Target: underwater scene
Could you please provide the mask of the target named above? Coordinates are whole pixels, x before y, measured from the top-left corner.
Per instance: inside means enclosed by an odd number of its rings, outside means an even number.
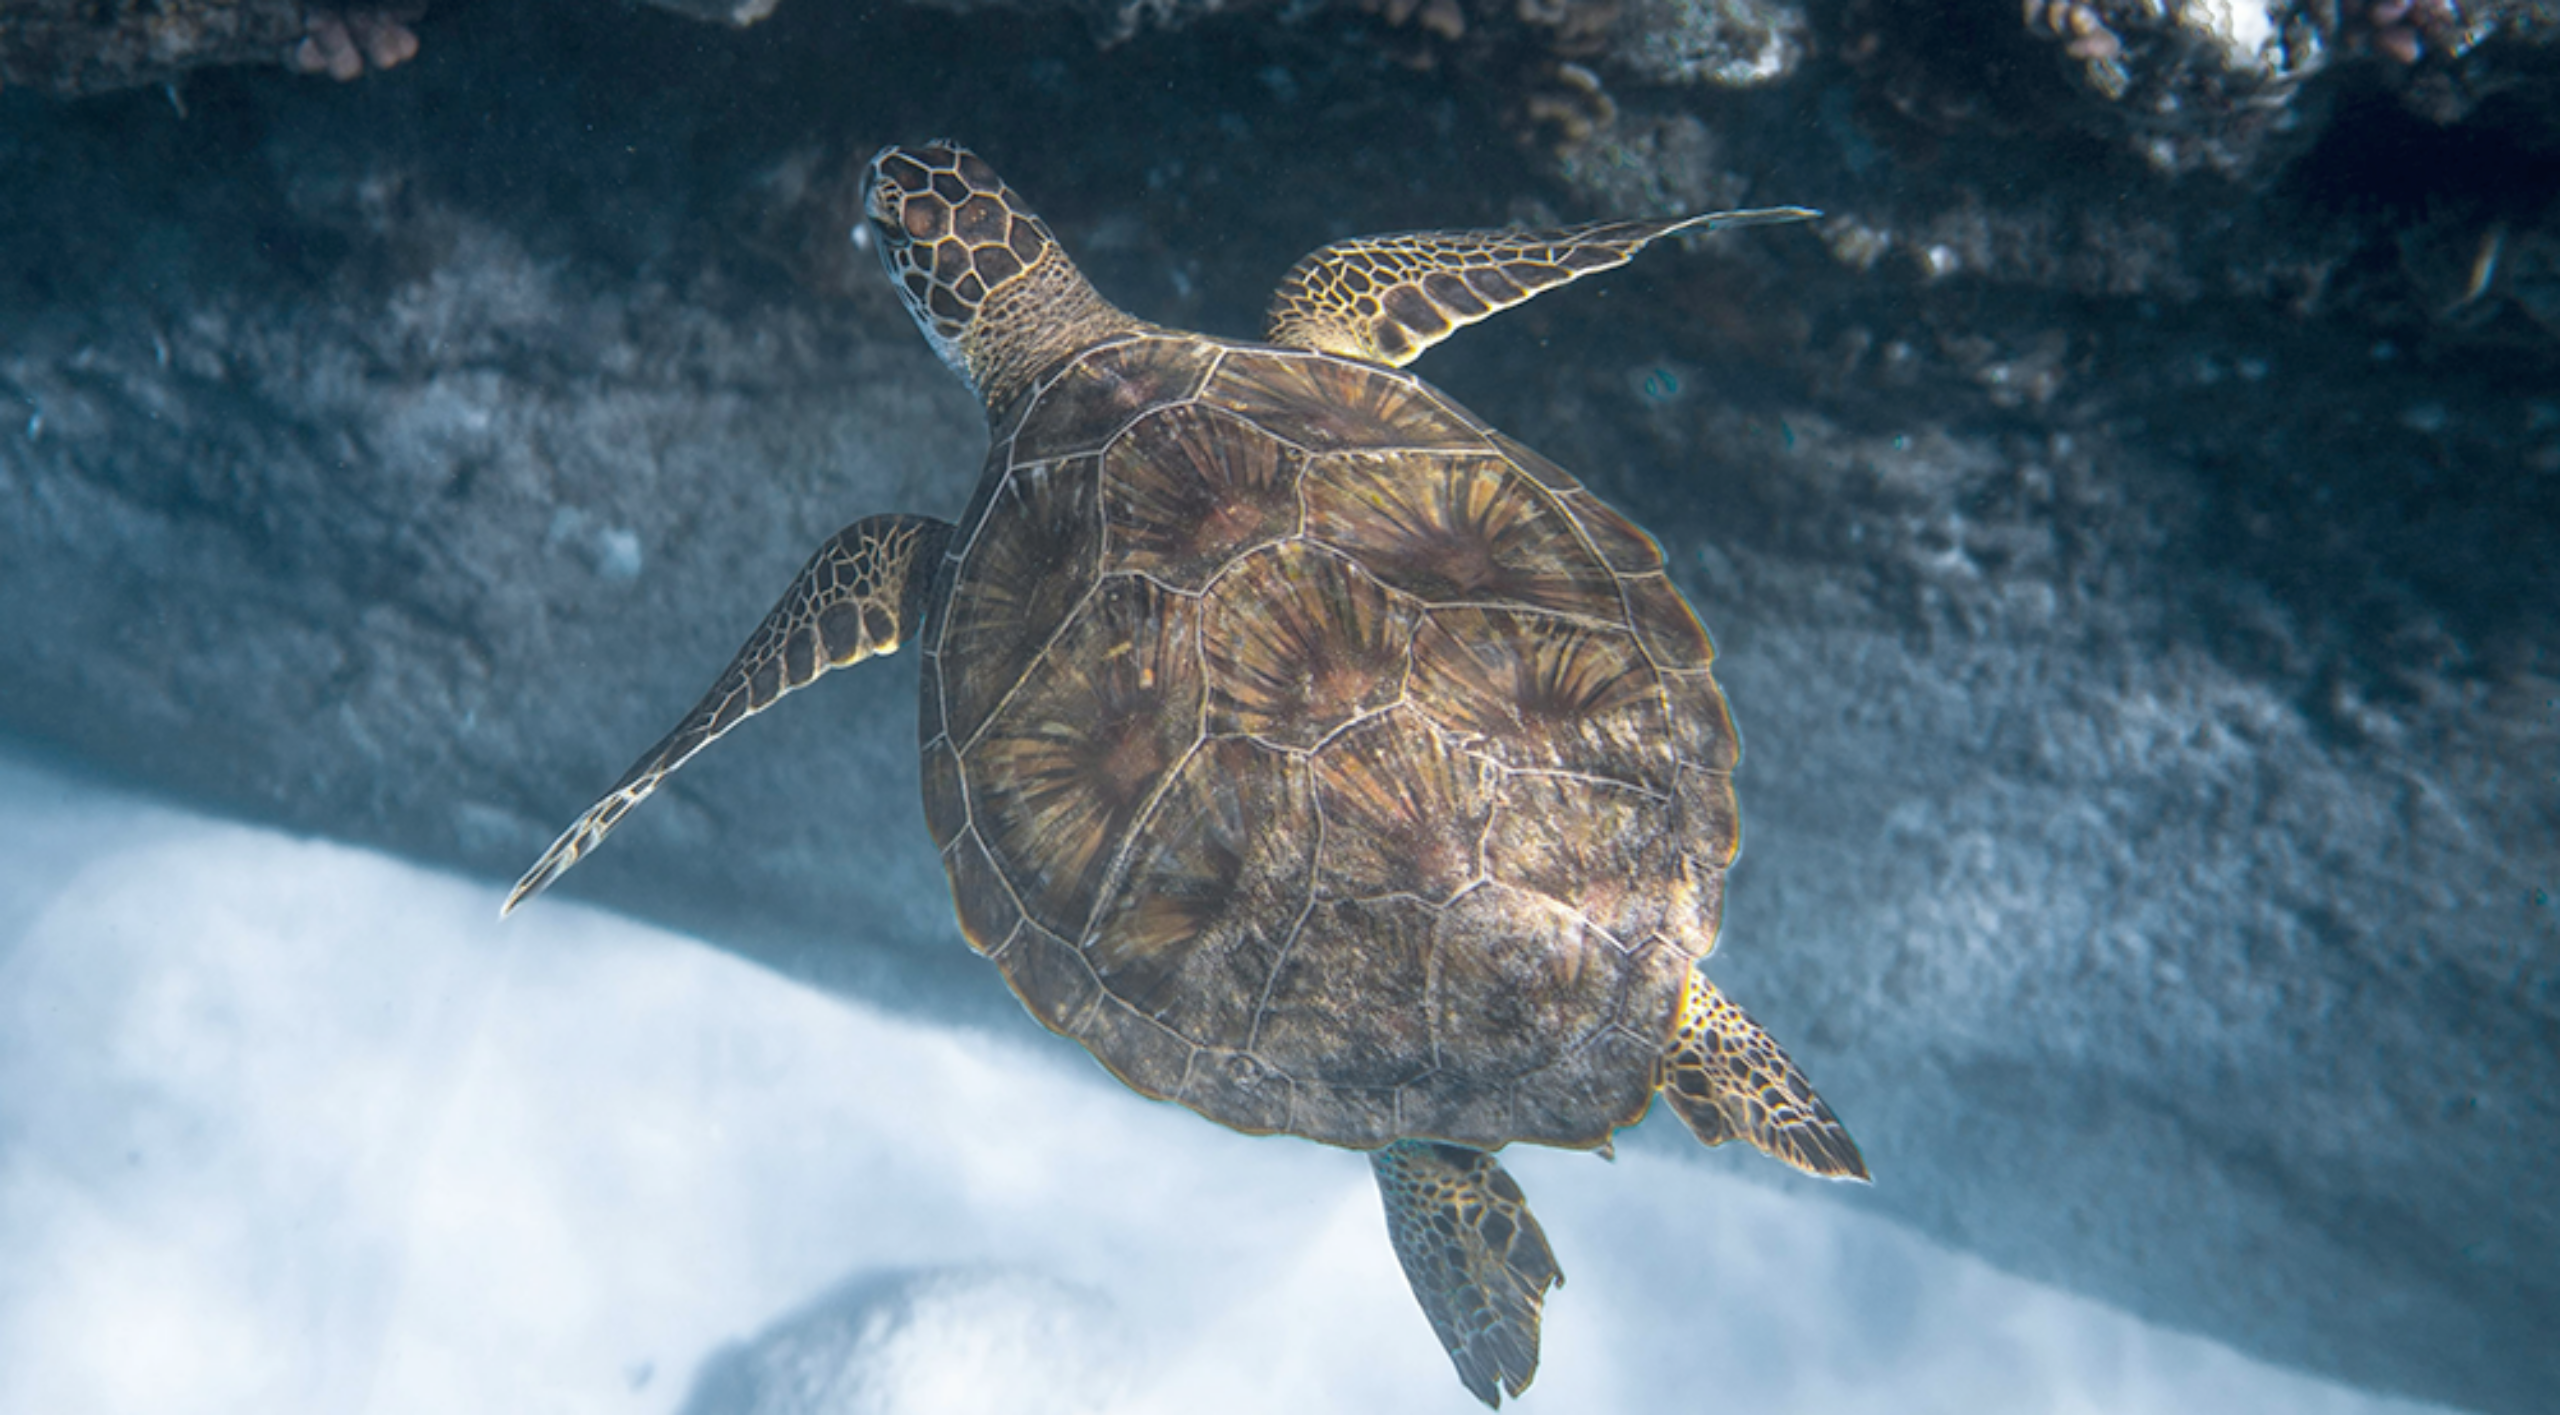
[[[2560,7],[2522,0],[931,0],[855,7],[826,0],[0,0],[0,1409],[11,1412],[1950,1411],[2539,1412],[2560,1400]]]

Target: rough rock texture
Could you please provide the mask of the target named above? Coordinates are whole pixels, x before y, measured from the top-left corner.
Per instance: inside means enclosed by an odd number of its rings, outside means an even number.
[[[742,27],[757,23],[770,16],[780,0],[648,0],[652,4],[675,13],[707,21]]]
[[[417,37],[407,26],[425,14],[425,0],[397,0],[394,4],[342,6],[279,0],[14,0],[0,11],[0,88],[20,85],[62,96],[102,93],[145,85],[161,85],[182,116],[186,108],[176,80],[194,69],[234,65],[281,65],[289,70],[347,80],[403,64],[417,54]]]
[[[0,11],[0,87],[31,87],[58,94],[92,93],[169,81],[186,70],[207,65],[281,63],[288,49],[305,36],[302,0],[112,0],[104,5],[81,0],[16,0]]]
[[[1150,318],[1250,333],[1271,280],[1302,250],[1349,232],[1743,200],[1806,201],[1833,213],[1817,228],[1715,240],[1532,305],[1429,355],[1421,371],[1573,468],[1660,533],[1717,639],[1743,736],[1746,842],[1717,977],[1788,1041],[1866,1147],[1880,1184],[1845,1194],[2008,1266],[2335,1377],[2497,1412],[2541,1409],[2560,1382],[2560,1219],[2545,1179],[2560,1139],[2560,729],[2560,137],[2546,48],[2494,34],[2461,58],[2509,81],[2450,111],[2412,99],[2451,56],[2334,64],[2295,91],[2318,125],[2234,165],[2160,163],[2122,138],[2114,104],[2005,4],[1961,25],[1809,6],[1793,60],[1764,84],[1637,82],[1592,38],[1591,65],[1486,20],[1454,40],[1386,10],[1211,21],[1096,52],[1081,19],[980,20],[792,5],[747,31],[641,10],[439,5],[417,64],[348,89],[254,71],[197,73],[184,119],[147,92],[63,106],[0,93],[0,726],[194,800],[507,878],[688,705],[823,534],[872,510],[957,511],[981,451],[977,417],[845,233],[851,164],[885,139],[964,134],[1031,194],[1105,290]],[[912,664],[896,660],[830,681],[722,743],[630,822],[566,888],[691,927],[793,974],[1005,1028],[1032,1028],[959,942],[914,803]]]

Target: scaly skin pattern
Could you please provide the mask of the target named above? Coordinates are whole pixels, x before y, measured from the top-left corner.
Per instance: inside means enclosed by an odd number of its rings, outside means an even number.
[[[1469,1391],[1496,1409],[1503,1394],[1520,1395],[1536,1373],[1544,1294],[1564,1278],[1520,1188],[1491,1155],[1458,1147],[1407,1141],[1381,1149],[1372,1156],[1395,1252],[1431,1323]]]
[[[1724,998],[1702,974],[1693,972],[1686,987],[1677,1030],[1662,1059],[1661,1087],[1672,1107],[1702,1143],[1712,1146],[1737,1138],[1811,1175],[1868,1180],[1868,1171],[1856,1145],[1784,1051],[1741,1008]]]
[[[1275,345],[1320,350],[1400,368],[1455,331],[1570,281],[1627,263],[1653,241],[1669,236],[1806,220],[1820,214],[1806,208],[1785,207],[1712,213],[1676,219],[1604,222],[1544,231],[1429,232],[1355,239],[1324,247],[1303,259],[1284,278],[1271,301],[1267,339]]]
[[[960,148],[938,146],[885,150],[873,160],[864,200],[887,272],[935,352],[978,392],[993,417],[1002,414],[1036,372],[1090,343],[1142,326],[1096,294],[1045,226],[982,159]]]
[[[855,522],[821,547],[696,707],[562,834],[511,891],[501,908],[502,916],[541,891],[593,849],[633,809],[698,752],[744,720],[828,671],[896,651],[921,609],[925,586],[916,571],[930,577],[950,525],[924,517],[885,514]]]

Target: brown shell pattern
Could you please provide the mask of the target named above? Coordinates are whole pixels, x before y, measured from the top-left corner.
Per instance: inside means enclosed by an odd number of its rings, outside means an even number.
[[[1593,1145],[1643,1112],[1689,965],[1711,948],[1738,829],[1729,777],[1738,750],[1703,630],[1666,575],[1655,543],[1541,456],[1486,428],[1417,378],[1333,357],[1154,333],[1091,349],[1052,372],[999,431],[986,478],[949,551],[947,598],[924,639],[924,795],[966,931],[1044,1024],[1078,1039],[1127,1083],[1236,1127],[1368,1148],[1400,1138]]]

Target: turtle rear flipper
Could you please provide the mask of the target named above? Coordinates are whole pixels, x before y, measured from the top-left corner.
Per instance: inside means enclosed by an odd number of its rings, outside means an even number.
[[[1660,1062],[1662,1093],[1699,1140],[1710,1147],[1737,1138],[1811,1175],[1868,1181],[1869,1174],[1856,1144],[1782,1048],[1740,1007],[1724,997],[1702,973],[1693,969],[1688,976],[1678,1027]]]
[[[594,848],[623,818],[690,758],[729,729],[829,670],[893,652],[917,624],[936,564],[953,528],[948,522],[910,515],[882,515],[856,521],[823,544],[710,690],[676,728],[640,758],[614,787],[565,831],[513,888],[501,908],[502,917],[553,882]]]
[[[1267,338],[1274,345],[1342,355],[1399,368],[1459,329],[1580,277],[1626,264],[1652,242],[1667,236],[1809,220],[1821,214],[1806,208],[1784,207],[1708,213],[1684,218],[1612,221],[1559,229],[1432,232],[1355,239],[1328,245],[1301,259],[1283,279],[1272,299]]]
[[[1564,1279],[1518,1185],[1488,1152],[1425,1141],[1403,1141],[1372,1152],[1373,1167],[1384,1198],[1391,1240],[1417,1298],[1468,1390],[1496,1409],[1504,1393],[1517,1397],[1535,1376],[1544,1294]]]

